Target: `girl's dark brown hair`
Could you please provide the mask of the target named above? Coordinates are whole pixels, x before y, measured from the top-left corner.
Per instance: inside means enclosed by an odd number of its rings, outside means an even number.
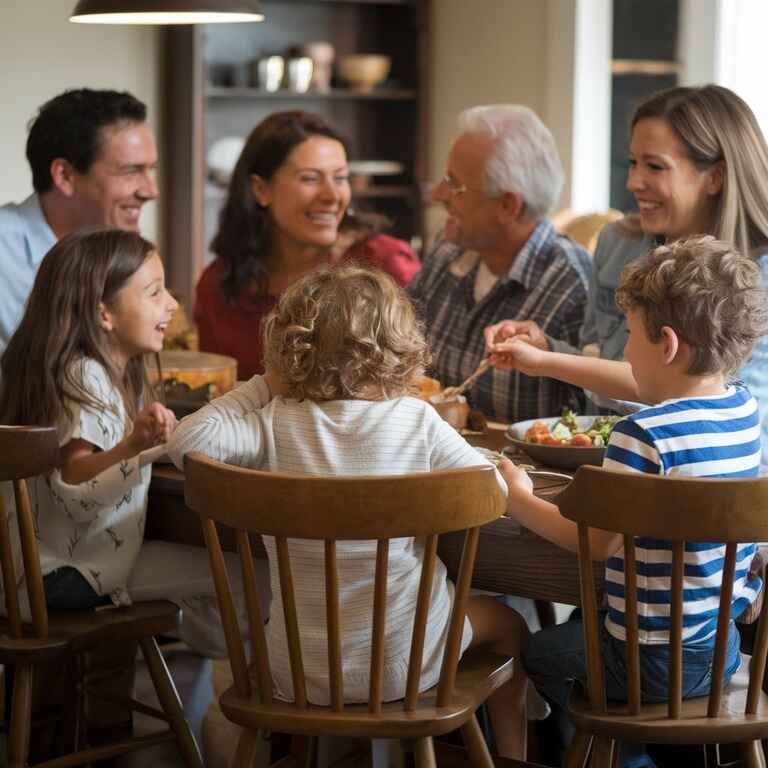
[[[251,187],[251,175],[257,175],[266,181],[270,180],[297,146],[313,136],[320,136],[339,141],[347,151],[347,144],[344,138],[320,116],[299,110],[281,112],[270,115],[255,127],[247,140],[230,180],[227,199],[220,215],[218,232],[211,243],[211,251],[221,258],[224,268],[222,276],[221,290],[227,303],[236,304],[250,279],[263,277],[262,265],[269,243],[269,217],[267,209],[258,204]]]
[[[117,369],[109,352],[108,339],[100,321],[100,302],[110,308],[127,281],[156,250],[154,245],[135,233],[117,230],[97,230],[72,234],[62,239],[47,253],[40,266],[21,322],[0,360],[0,423],[39,426],[56,425],[63,414],[71,415],[67,400],[102,409],[110,409],[110,404],[98,401],[93,393],[84,391],[73,369],[79,359],[91,358],[103,366],[113,384],[122,395],[128,415],[133,419],[141,403],[151,391],[142,355],[130,359],[123,374]]]

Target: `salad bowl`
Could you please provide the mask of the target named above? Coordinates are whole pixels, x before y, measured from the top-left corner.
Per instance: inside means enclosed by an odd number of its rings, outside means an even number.
[[[560,416],[527,420],[515,423],[509,426],[506,433],[506,439],[518,449],[522,451],[535,461],[547,466],[565,469],[574,469],[586,464],[601,465],[604,457],[605,448],[592,446],[586,447],[564,444],[547,444],[528,442],[525,438],[526,434],[537,422],[546,424],[552,430],[561,420]],[[595,423],[595,416],[574,416],[575,421],[580,431],[585,432]]]

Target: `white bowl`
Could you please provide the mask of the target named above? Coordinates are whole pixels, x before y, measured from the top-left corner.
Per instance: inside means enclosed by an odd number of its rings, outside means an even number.
[[[214,142],[208,151],[206,160],[209,174],[212,179],[221,185],[227,185],[245,144],[245,138],[231,136],[233,137],[225,137]]]
[[[351,175],[371,175],[375,176],[392,175],[397,175],[404,172],[404,167],[402,163],[394,161],[378,160],[349,161],[349,170]]]
[[[549,417],[528,420],[511,424],[507,430],[506,435],[507,440],[536,461],[548,466],[566,469],[574,469],[585,464],[601,466],[605,452],[604,448],[563,445],[549,445],[525,442],[525,432],[537,422],[542,422],[551,428],[559,421],[560,417]],[[580,429],[588,429],[595,420],[596,416],[576,416],[576,421]]]

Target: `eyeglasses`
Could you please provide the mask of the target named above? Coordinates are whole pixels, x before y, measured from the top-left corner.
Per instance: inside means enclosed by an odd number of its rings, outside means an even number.
[[[451,196],[457,196],[468,191],[468,187],[465,185],[457,181],[450,173],[446,173],[441,180],[441,183],[445,184]]]

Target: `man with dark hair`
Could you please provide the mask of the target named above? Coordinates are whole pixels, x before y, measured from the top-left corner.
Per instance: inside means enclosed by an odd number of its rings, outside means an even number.
[[[76,89],[64,92],[44,104],[30,125],[26,154],[32,171],[34,192],[23,203],[0,206],[0,354],[4,350],[20,319],[38,267],[44,255],[57,240],[78,229],[102,226],[138,231],[142,206],[158,196],[154,173],[157,163],[157,152],[153,133],[146,121],[146,105],[128,93],[105,90]]]

